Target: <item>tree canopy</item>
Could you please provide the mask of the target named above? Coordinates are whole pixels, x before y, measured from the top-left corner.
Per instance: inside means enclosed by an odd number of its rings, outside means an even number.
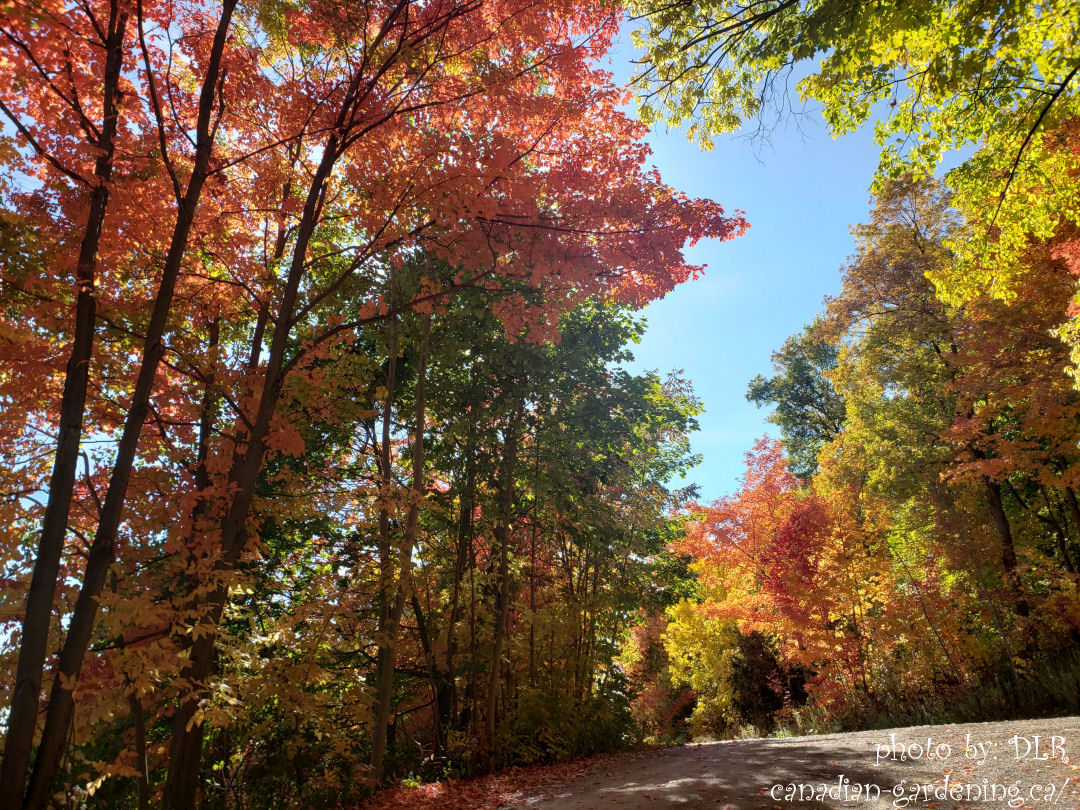
[[[1077,710],[1080,627],[1080,305],[1076,4],[787,0],[608,4],[605,0],[291,0],[15,2],[0,7],[0,375],[0,716],[4,721],[0,810],[77,806],[167,810],[358,806],[379,789],[621,749],[649,740]],[[704,406],[683,374],[627,370],[646,326],[638,311],[703,271],[684,252],[702,239],[735,239],[749,227],[741,211],[673,189],[650,164],[649,124],[683,122],[703,145],[782,105],[789,76],[839,135],[873,119],[884,158],[837,295],[773,355],[774,374],[753,379],[746,397],[771,411],[781,436],[753,442],[737,490],[706,504],[688,476],[700,459],[691,442]],[[632,92],[600,67],[628,14],[639,22],[641,121],[626,108]],[[956,149],[964,160],[941,179],[932,175]]]
[[[974,0],[923,0],[900,4],[852,2],[848,0],[770,0],[766,2],[642,2],[628,4],[637,26],[634,40],[644,51],[637,80],[643,120],[689,126],[687,135],[708,148],[718,136],[755,122],[767,129],[773,116],[791,113],[789,91],[818,104],[832,134],[843,135],[872,121],[881,153],[879,180],[910,174],[919,179],[933,174],[946,156],[958,151],[964,161],[947,175],[971,226],[952,246],[960,259],[939,278],[945,295],[961,301],[985,290],[1006,298],[1013,294],[1014,269],[1028,237],[1049,238],[1063,221],[1080,222],[1080,199],[1075,182],[1054,182],[1080,170],[1072,121],[1080,112],[1080,60],[1073,45],[1080,34],[1080,14],[1072,1],[979,3]]]
[[[771,404],[776,406],[768,418],[780,428],[793,472],[802,479],[811,475],[817,470],[817,455],[821,448],[839,433],[843,426],[845,413],[844,398],[836,393],[826,374],[836,367],[838,348],[818,336],[820,325],[812,324],[801,333],[788,339],[783,346],[772,358],[776,375],[770,378],[759,375],[750,381],[746,398],[760,407]]]

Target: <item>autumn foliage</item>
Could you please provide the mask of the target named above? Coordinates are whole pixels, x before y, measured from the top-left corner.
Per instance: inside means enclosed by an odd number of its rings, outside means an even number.
[[[76,5],[9,3],[0,13],[4,83],[0,388],[3,404],[3,702],[7,715],[1,807],[46,807],[55,794],[167,807],[236,802],[260,785],[266,800],[334,804],[407,765],[397,730],[429,701],[428,757],[474,770],[563,748],[510,754],[503,733],[524,686],[505,659],[520,663],[523,621],[532,645],[555,644],[549,589],[569,588],[574,613],[574,711],[590,699],[607,629],[598,627],[600,518],[584,522],[580,505],[540,497],[540,478],[586,473],[570,492],[605,501],[604,521],[664,522],[666,489],[636,493],[633,475],[663,482],[666,460],[628,459],[628,444],[675,445],[693,411],[686,396],[652,378],[605,377],[601,370],[635,334],[621,306],[639,307],[700,272],[681,255],[687,242],[738,235],[746,222],[669,188],[646,163],[645,128],[622,110],[626,95],[597,64],[618,29],[618,7],[567,2],[169,3],[96,1]],[[601,437],[603,473],[550,449],[563,408],[585,413],[584,434],[596,427],[594,409],[622,409],[621,434]],[[551,346],[589,305],[598,320],[566,365]],[[320,762],[321,782],[281,763]],[[529,613],[522,616],[522,565],[528,547]],[[539,690],[540,668],[533,652],[527,685]],[[563,439],[575,447],[598,445],[592,435]],[[401,679],[426,678],[428,698]]]
[[[853,229],[858,250],[843,271],[843,289],[816,322],[776,354],[777,377],[753,382],[750,393],[762,404],[775,404],[784,440],[760,439],[748,455],[740,490],[711,504],[688,506],[692,522],[672,550],[686,556],[697,575],[697,594],[668,609],[662,636],[668,657],[669,699],[684,685],[698,692],[690,728],[699,733],[734,734],[751,724],[758,731],[885,725],[1062,711],[1076,704],[1072,686],[1080,628],[1078,602],[1080,396],[1070,375],[1070,346],[1060,338],[1071,317],[1075,282],[1066,256],[1076,234],[1067,224],[1052,240],[1031,239],[1010,302],[986,293],[961,306],[945,303],[930,279],[944,277],[955,256],[946,245],[968,226],[940,181],[891,181],[875,199],[870,222]],[[773,709],[763,714],[747,711],[744,669],[751,664],[773,694]],[[753,662],[744,647],[753,635],[765,638],[770,656]],[[801,452],[802,478],[792,473],[787,444]],[[838,406],[844,417],[829,430],[821,418]],[[792,690],[792,675],[806,686]]]
[[[1080,395],[1078,389],[1076,134],[1068,36],[998,50],[1006,77],[1055,84],[1023,91],[1048,102],[1014,163],[997,123],[1019,100],[924,142],[915,167],[933,167],[944,144],[986,143],[951,192],[940,181],[914,181],[897,155],[844,273],[844,291],[776,355],[777,376],[752,382],[750,399],[775,406],[782,439],[754,444],[739,491],[708,505],[673,485],[698,461],[688,443],[702,405],[682,374],[631,373],[622,366],[645,327],[634,312],[702,272],[682,251],[702,239],[734,239],[748,227],[741,213],[672,189],[649,164],[648,128],[627,111],[633,94],[602,67],[625,19],[623,6],[595,0],[220,0],[11,1],[0,8],[0,548],[0,713],[4,726],[0,810],[64,807],[352,807],[393,782],[432,782],[622,749],[642,739],[941,716],[947,699],[972,716],[1040,711],[1067,699],[1044,677],[1052,662],[1074,661],[1080,633]],[[948,83],[929,75],[934,131],[988,62],[973,48]],[[722,68],[710,134],[756,106],[755,86]],[[890,59],[908,60],[904,38],[934,68],[943,33],[916,12],[889,41]],[[844,45],[876,11],[804,32],[800,4],[778,6],[781,41],[830,29]],[[664,30],[699,44],[691,2],[650,23],[649,59],[665,54]],[[466,793],[480,802],[515,795],[498,779],[424,789],[429,801]],[[866,100],[817,84],[840,130],[866,118]],[[705,103],[661,62],[644,71],[686,102],[668,115],[679,121]],[[1033,79],[1024,63],[1032,48],[1053,51]],[[745,55],[752,73],[786,47]],[[1001,31],[1041,31],[1024,13]],[[859,61],[825,71],[850,82]],[[1062,175],[1051,189],[1031,162]],[[382,794],[384,807],[410,800],[399,791]]]

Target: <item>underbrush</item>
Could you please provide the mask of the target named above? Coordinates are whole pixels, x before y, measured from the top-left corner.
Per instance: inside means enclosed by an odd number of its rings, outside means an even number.
[[[1058,716],[1080,713],[1080,653],[1072,652],[1059,657],[1048,657],[1025,671],[1003,666],[975,680],[939,690],[927,690],[908,697],[887,695],[873,699],[865,697],[851,705],[838,715],[839,730],[874,729],[913,725],[935,725],[949,723],[995,721]]]
[[[1058,657],[1047,657],[1023,672],[1006,665],[965,683],[943,684],[907,693],[898,690],[884,691],[875,694],[853,693],[828,711],[810,702],[799,708],[786,708],[774,716],[775,727],[761,732],[751,725],[732,726],[728,738],[755,736],[785,737],[924,725],[999,721],[1080,714],[1080,652],[1071,652]]]

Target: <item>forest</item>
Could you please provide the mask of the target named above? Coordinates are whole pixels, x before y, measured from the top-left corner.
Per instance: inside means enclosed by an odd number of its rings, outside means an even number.
[[[876,5],[843,0],[104,0],[5,0],[0,6],[0,607],[0,808],[357,808],[380,790],[669,742],[1080,712],[1080,233],[1080,10],[1073,3],[936,0]],[[628,370],[648,304],[705,272],[683,252],[698,241],[739,239],[751,226],[733,187],[720,204],[670,187],[650,162],[650,126],[680,127],[705,151],[736,135],[767,138],[797,97],[817,106],[834,136],[872,126],[882,159],[836,295],[774,354],[772,372],[745,382],[777,431],[749,447],[739,490],[709,503],[693,483],[694,437],[704,406],[684,373]],[[620,82],[607,62],[619,42],[634,44],[634,74]]]

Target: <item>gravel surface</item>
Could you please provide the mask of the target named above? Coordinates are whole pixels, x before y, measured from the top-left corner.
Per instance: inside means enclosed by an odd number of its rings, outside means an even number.
[[[679,808],[790,810],[797,808],[862,808],[869,810],[910,807],[970,810],[981,808],[1014,808],[1080,810],[1080,716],[1054,719],[912,727],[830,735],[693,744],[608,760],[557,787],[502,806],[548,810]]]

